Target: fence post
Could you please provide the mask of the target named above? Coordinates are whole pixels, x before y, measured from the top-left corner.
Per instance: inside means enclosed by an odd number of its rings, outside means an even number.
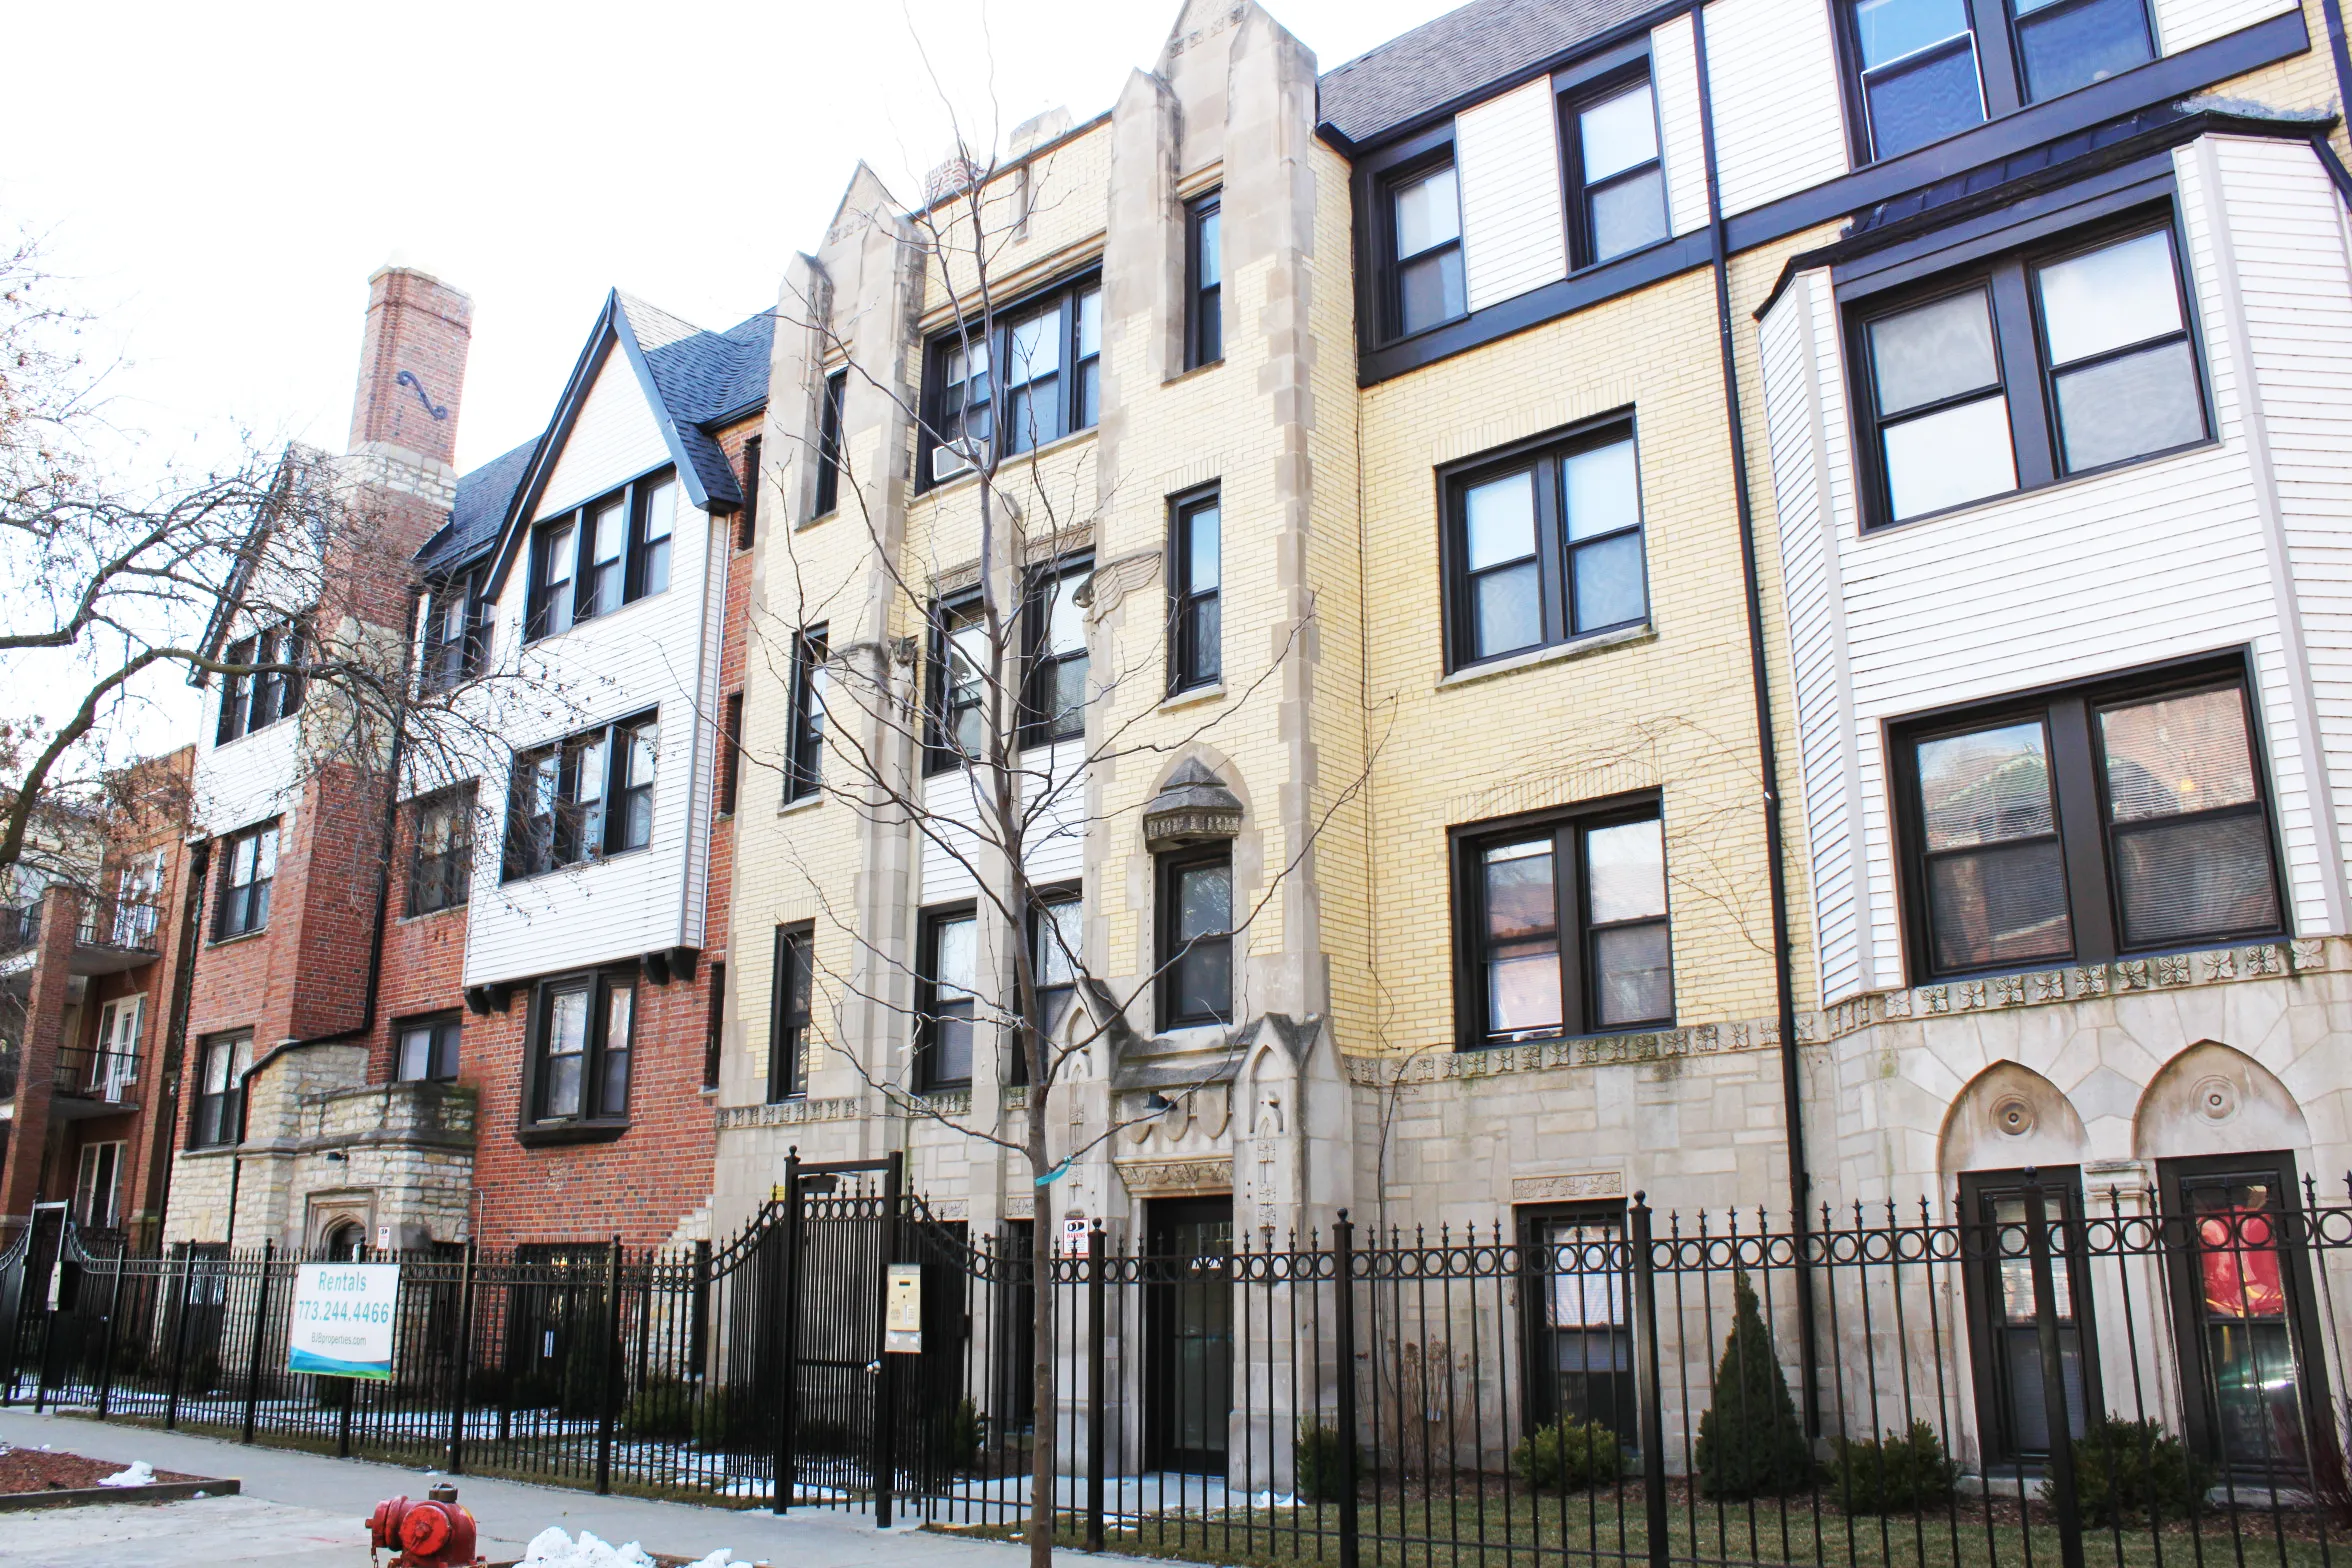
[[[1085,1529],[1085,1549],[1093,1553],[1103,1551],[1105,1500],[1106,1355],[1105,1351],[1106,1237],[1098,1217],[1088,1233],[1088,1303],[1089,1373],[1087,1451],[1087,1515]],[[1032,1289],[1051,1288],[1049,1276],[1033,1279]],[[1045,1272],[1032,1246],[1032,1274]]]
[[[2044,1413],[2050,1438],[2050,1497],[2059,1533],[2062,1568],[2084,1568],[2084,1552],[2072,1449],[2071,1422],[2066,1402],[2061,1349],[2055,1313],[2055,1294],[2044,1191],[2037,1168],[2025,1168],[2027,1237],[2030,1258],[2037,1337],[2042,1372]]]
[[[621,1239],[616,1233],[610,1245],[605,1297],[605,1317],[602,1336],[604,1354],[596,1453],[596,1492],[601,1495],[611,1492],[611,1462],[615,1422],[614,1386],[622,1355],[619,1303],[622,1253]]]
[[[463,1440],[468,1401],[474,1330],[474,1302],[477,1244],[470,1236],[461,1271],[457,1360],[455,1371],[451,1422],[447,1444],[446,1469],[450,1475],[463,1474]]]
[[[109,1418],[112,1380],[126,1265],[129,1249],[127,1240],[115,1260],[116,1266],[111,1284],[96,1403],[96,1416],[101,1422]]]
[[[898,1217],[903,1175],[903,1150],[890,1152],[885,1173],[880,1245],[884,1277],[883,1288],[877,1291],[877,1318],[874,1326],[878,1362],[874,1370],[875,1432],[873,1495],[876,1529],[890,1527],[895,1478],[896,1370],[893,1356],[887,1348],[887,1265],[897,1261],[900,1241]],[[1038,1420],[1052,1420],[1052,1412],[1037,1412]]]
[[[275,1261],[274,1238],[265,1239],[255,1302],[253,1331],[250,1344],[240,1441],[249,1444],[254,1442],[258,1399],[271,1277]]]
[[[182,1243],[182,1262],[178,1312],[173,1326],[174,1344],[165,1426],[167,1430],[175,1429],[183,1387],[184,1370],[187,1359],[187,1325],[192,1303],[195,1255],[193,1242]]]
[[[786,1160],[784,1254],[781,1296],[782,1330],[780,1338],[781,1387],[777,1401],[779,1413],[774,1463],[772,1512],[781,1516],[788,1510],[796,1477],[797,1377],[802,1197],[800,1191],[799,1158],[796,1146],[789,1150]]]
[[[1646,1193],[1636,1191],[1630,1217],[1635,1316],[1639,1332],[1639,1424],[1646,1503],[1647,1555],[1651,1568],[1665,1568],[1669,1551],[1667,1478],[1665,1465],[1661,1360],[1653,1247],[1653,1213],[1646,1204]]]
[[[1334,1342],[1336,1366],[1337,1434],[1339,1441],[1338,1568],[1359,1568],[1358,1483],[1358,1420],[1355,1378],[1357,1326],[1353,1289],[1353,1226],[1346,1209],[1339,1210],[1333,1232]]]

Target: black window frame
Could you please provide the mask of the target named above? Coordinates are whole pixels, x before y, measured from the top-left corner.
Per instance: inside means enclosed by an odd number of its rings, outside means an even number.
[[[220,881],[214,909],[212,938],[217,942],[256,934],[268,928],[272,892],[277,864],[283,853],[282,817],[273,817],[224,837],[218,858]],[[248,842],[254,844],[254,875],[244,882],[236,882],[238,850]],[[260,875],[262,850],[266,841],[269,859],[269,875]]]
[[[808,1089],[803,1059],[813,1018],[814,968],[814,924],[810,920],[779,925],[775,930],[765,1100],[772,1104],[806,1096]]]
[[[253,1030],[246,1028],[219,1032],[201,1037],[196,1054],[197,1073],[191,1086],[188,1149],[232,1147],[243,1142],[246,1090],[252,1067]],[[216,1050],[227,1054],[227,1065],[223,1077],[230,1080],[220,1091],[206,1091]],[[235,1067],[239,1046],[243,1047],[247,1062],[242,1072]]]
[[[922,493],[971,472],[969,464],[940,469],[941,433],[980,427],[983,440],[997,441],[1005,420],[1007,350],[1012,332],[1049,310],[1058,311],[1060,356],[1055,374],[1056,426],[1049,435],[1040,423],[1033,443],[1007,445],[998,455],[1010,458],[1097,427],[1100,415],[1101,367],[1100,324],[1102,273],[1099,263],[1075,271],[977,317],[968,317],[932,334],[925,344],[922,410],[917,448],[916,492]],[[967,396],[951,420],[945,376],[949,357],[960,347],[985,345],[986,397]],[[1083,299],[1090,294],[1096,298],[1097,340],[1093,353],[1083,354]],[[975,376],[953,385],[968,388]]]
[[[2319,1412],[2333,1412],[2325,1353],[2314,1353],[2322,1323],[2312,1277],[2317,1238],[2294,1151],[2274,1149],[2157,1159],[2156,1185],[2168,1255],[2165,1286],[2172,1294],[2172,1346],[2183,1385],[2184,1437],[2192,1451],[2208,1461],[2228,1482],[2310,1486],[2310,1470],[2277,1457],[2268,1462],[2230,1452],[2216,1418],[2215,1379],[2198,1270],[2207,1241],[2187,1194],[2197,1186],[2264,1177],[2278,1199],[2267,1211],[2277,1244],[2287,1337],[2307,1439],[2319,1450],[2306,1456],[2314,1469],[2334,1470],[2340,1463],[2335,1427]],[[2255,1242],[2241,1220],[2230,1244],[2241,1248]]]
[[[397,1019],[393,1024],[391,1074],[396,1082],[452,1082],[458,1079],[462,1045],[462,1011],[446,1010]],[[425,1071],[421,1075],[409,1072],[406,1057],[406,1036],[421,1030],[427,1032]]]
[[[1077,879],[1035,888],[1025,919],[1024,940],[1028,948],[1037,1009],[1031,1025],[1050,1037],[1053,1028],[1076,1001],[1077,975],[1083,972],[1083,885]],[[1042,977],[1049,971],[1047,933],[1057,928],[1046,916],[1048,908],[1073,908],[1079,916],[1079,951],[1068,953],[1073,979],[1049,984]],[[1008,1074],[1008,1081],[1017,1084],[1027,1082],[1025,1056],[1016,1050]]]
[[[1839,0],[1834,9],[1834,26],[1853,162],[1856,169],[1897,158],[2082,89],[2088,82],[2035,96],[2029,86],[2023,27],[2011,0],[1959,0],[1967,21],[1966,37],[1973,59],[1983,118],[1916,146],[1881,155],[1871,118],[1855,0]],[[2148,53],[2131,70],[2159,59],[2149,0],[2136,0]],[[1929,62],[1925,49],[1878,66],[1880,76],[1898,76]],[[2099,0],[2059,0],[2049,11],[2062,12]],[[1953,52],[1949,39],[1939,46],[1941,53]]]
[[[824,623],[802,629],[794,641],[787,764],[784,782],[784,800],[787,805],[819,795],[822,785],[825,715],[820,687],[829,657],[829,627]]]
[[[215,745],[225,745],[299,714],[306,690],[304,652],[310,641],[308,629],[299,619],[272,622],[230,645],[221,656],[225,664],[244,666],[271,664],[290,666],[284,669],[261,669],[223,676],[221,707],[216,719]]]
[[[660,749],[658,708],[645,710],[516,753],[511,772],[501,868],[501,883],[530,879],[647,848],[651,841]],[[647,728],[654,732],[655,774],[640,783],[630,781],[631,738]],[[544,821],[529,810],[537,770],[552,758],[557,768],[553,811]],[[601,745],[599,795],[587,801],[578,793],[582,757],[591,743]],[[631,796],[645,798],[645,840],[628,843]]]
[[[978,967],[979,935],[977,901],[964,900],[923,908],[919,918],[913,1038],[916,1086],[921,1093],[951,1092],[970,1088],[976,1078],[980,1052],[981,1004]],[[975,948],[974,988],[966,1000],[944,1003],[938,995],[939,935],[943,927],[961,921],[972,923]],[[971,1031],[971,1070],[960,1076],[939,1071],[937,1049],[939,1021],[952,1018],[966,1022]],[[959,1006],[970,1009],[963,1014],[942,1010]]]
[[[1657,88],[1646,50],[1638,62],[1575,85],[1554,95],[1568,233],[1567,259],[1572,272],[1614,262],[1670,242],[1674,236],[1671,198],[1664,162],[1665,133],[1657,102]],[[1649,90],[1655,148],[1652,159],[1589,183],[1584,175],[1581,114],[1638,86]],[[1592,202],[1595,195],[1635,181],[1654,171],[1657,177],[1662,231],[1655,240],[1601,255],[1593,225]]]
[[[1221,290],[1222,280],[1221,187],[1196,196],[1185,204],[1186,257],[1185,266],[1184,368],[1188,371],[1220,363],[1225,358]]]
[[[739,803],[743,753],[742,747],[744,692],[739,689],[724,697],[720,741],[721,750],[718,813],[722,817],[733,816]]]
[[[985,748],[990,675],[986,669],[979,671],[974,699],[961,701],[952,678],[951,641],[956,630],[980,626],[985,637],[984,599],[977,588],[940,597],[932,602],[926,659],[924,772],[928,774],[942,773],[978,760],[978,754],[965,752],[955,738],[960,714],[970,709],[981,714],[979,744]],[[1019,712],[1014,710],[1017,742]]]
[[[666,592],[670,584],[669,562],[674,557],[678,504],[683,492],[675,466],[665,463],[562,512],[535,520],[529,534],[529,566],[525,643],[561,634],[643,599]],[[592,521],[612,504],[622,507],[623,543],[619,567],[619,602],[608,606],[586,592],[591,579],[594,545]],[[670,531],[660,539],[660,582],[648,583],[655,562],[647,532],[648,502],[664,483],[673,486]],[[570,589],[569,619],[561,626],[550,626],[551,588],[560,581]],[[569,530],[568,553],[555,550],[557,536]],[[568,569],[564,578],[552,575],[558,564]]]
[[[639,977],[635,966],[611,966],[543,978],[533,988],[527,1021],[526,1080],[521,1101],[519,1134],[524,1141],[562,1141],[568,1136],[615,1135],[629,1124],[633,1084],[635,1034],[640,1010]],[[551,1031],[554,1025],[554,998],[561,993],[584,990],[588,999],[580,1066],[580,1109],[575,1112],[549,1112]],[[609,1039],[613,996],[624,991],[629,995],[628,1041],[615,1048]],[[615,1056],[620,1058],[620,1104],[614,1106],[610,1080]]]
[[[1467,1052],[1555,1040],[1644,1033],[1675,1027],[1677,991],[1673,949],[1675,928],[1671,840],[1664,831],[1662,798],[1655,790],[1459,825],[1449,830],[1452,868],[1451,906],[1456,1050]],[[1562,1026],[1556,1034],[1522,1034],[1500,1039],[1489,1027],[1486,997],[1485,851],[1496,846],[1548,833],[1552,839],[1556,949],[1559,955]],[[1667,912],[1600,927],[1589,919],[1586,836],[1595,830],[1652,820],[1660,825]],[[1595,936],[1598,931],[1661,922],[1666,930],[1668,1013],[1651,1019],[1601,1023],[1597,1003]]]
[[[1959,1174],[1957,1230],[1981,1452],[1997,1464],[2047,1462],[2048,1449],[2023,1444],[2011,1395],[2015,1383],[2006,1375],[2018,1350],[2003,1337],[2016,1335],[2014,1325],[1995,1316],[1995,1301],[2002,1284],[2000,1264],[2031,1255],[2030,1214],[2021,1225],[2002,1225],[1987,1213],[1990,1205],[2028,1192],[2025,1168],[1971,1170]],[[2063,1269],[2072,1328],[2061,1328],[2061,1361],[2070,1360],[2080,1381],[2080,1408],[2086,1424],[2105,1413],[2097,1350],[2096,1299],[2087,1236],[2085,1198],[2080,1166],[2056,1165],[2038,1167],[2054,1278]],[[2041,1387],[2038,1360],[2027,1369],[2037,1390]]]
[[[2056,685],[1905,718],[1887,725],[1887,754],[1907,971],[1915,984],[2059,966],[2292,937],[2295,913],[2251,653],[2242,650],[2222,656],[2203,656]],[[2245,712],[2255,802],[2222,810],[2263,817],[2278,923],[2181,942],[2132,945],[2123,940],[2122,910],[2096,716],[2102,708],[2231,688],[2237,689]],[[1929,913],[1922,799],[1916,753],[1921,743],[2037,719],[2043,724],[2057,843],[2067,891],[2070,952],[1947,969],[1936,965]]]
[[[1530,1432],[1562,1420],[1597,1421],[1615,1432],[1628,1449],[1638,1449],[1639,1439],[1633,1377],[1633,1288],[1628,1205],[1622,1198],[1515,1206],[1513,1214],[1523,1267],[1521,1364],[1523,1417]],[[1552,1322],[1562,1249],[1575,1249],[1577,1262],[1602,1266],[1578,1269],[1575,1278],[1606,1280],[1609,1324],[1565,1326]],[[1560,1226],[1572,1227],[1571,1240],[1546,1240],[1547,1231]],[[1562,1340],[1572,1334],[1581,1341],[1573,1352]]]
[[[1056,655],[1050,651],[1052,589],[1058,584],[1070,584],[1066,591],[1075,594],[1093,571],[1093,553],[1081,550],[1032,567],[1025,586],[1021,634],[1023,670],[1023,694],[1020,737],[1022,746],[1046,745],[1083,736],[1088,699],[1085,689],[1086,672],[1090,670],[1090,647],[1082,640],[1078,651]],[[1079,701],[1066,712],[1056,716],[1051,706],[1064,666],[1081,665]]]
[[[1166,851],[1154,856],[1154,1006],[1156,1026],[1163,1031],[1199,1027],[1227,1027],[1235,1021],[1237,988],[1234,966],[1234,918],[1237,912],[1238,894],[1231,841],[1223,840]],[[1181,945],[1176,941],[1178,891],[1183,871],[1208,866],[1223,866],[1228,877],[1228,930],[1219,937],[1196,937]],[[1226,993],[1224,1010],[1179,1011],[1179,965],[1188,954],[1221,944],[1225,947]]]
[[[2168,197],[2030,243],[1997,250],[1913,281],[1909,269],[1893,270],[1882,283],[1840,290],[1856,441],[1856,468],[1863,532],[1921,524],[2085,477],[2109,473],[2216,444],[2218,426],[2211,371],[2176,198]],[[2172,446],[2081,468],[2067,468],[2058,416],[2057,377],[2035,279],[2039,270],[2157,232],[2168,236],[2181,325],[2176,333],[2145,339],[2067,365],[2066,373],[2140,353],[2176,337],[2187,346],[2204,425],[2200,436]],[[1990,311],[2000,395],[2006,399],[2016,486],[1903,518],[1895,517],[1884,444],[1885,430],[1987,397],[1982,387],[1882,416],[1868,332],[1874,323],[1971,291],[1984,293]]]
[[[825,373],[821,379],[816,473],[810,517],[812,521],[832,514],[838,507],[842,449],[843,422],[848,370],[844,367]]]
[[[406,914],[411,918],[466,906],[470,897],[476,784],[466,781],[416,798],[411,804],[411,839]],[[443,837],[444,848],[427,853],[428,825],[434,818],[444,818],[451,824]]]
[[[1393,345],[1466,319],[1472,312],[1468,302],[1467,255],[1460,214],[1460,170],[1451,138],[1435,147],[1381,171],[1372,187],[1372,224],[1376,273],[1379,284],[1379,345]],[[1395,211],[1397,194],[1403,189],[1448,168],[1455,170],[1457,223],[1455,237],[1408,256],[1400,256]],[[1450,249],[1462,274],[1464,309],[1456,314],[1408,328],[1404,315],[1403,276],[1407,264],[1440,257]]]
[[[1167,693],[1171,696],[1222,684],[1222,616],[1223,540],[1221,482],[1213,482],[1170,497],[1166,572],[1169,600]],[[1192,581],[1191,520],[1205,512],[1216,513],[1218,538],[1218,583],[1202,590]],[[1217,624],[1212,634],[1205,634],[1203,628],[1213,613]]]
[[[1638,424],[1630,411],[1621,410],[1447,465],[1438,471],[1443,523],[1441,531],[1442,627],[1445,667],[1448,674],[1650,624],[1653,616],[1647,561],[1647,527]],[[1541,638],[1537,642],[1491,654],[1478,654],[1476,644],[1475,575],[1468,570],[1467,501],[1470,490],[1523,469],[1533,473]],[[1622,443],[1633,448],[1637,518],[1632,525],[1571,543],[1559,472],[1565,459]],[[1588,627],[1574,625],[1574,554],[1629,535],[1639,540],[1642,565],[1642,610],[1639,616]]]
[[[709,982],[701,1088],[705,1091],[716,1090],[720,1084],[724,1024],[727,995],[727,961],[716,958],[708,964]]]
[[[496,604],[487,597],[488,569],[485,564],[431,582],[422,597],[422,626],[419,641],[419,691],[427,696],[449,691],[480,675],[486,669]],[[457,628],[453,636],[450,624],[452,611],[456,612]]]

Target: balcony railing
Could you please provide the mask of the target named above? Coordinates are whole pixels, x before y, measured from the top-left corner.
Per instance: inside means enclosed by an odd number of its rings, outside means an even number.
[[[159,907],[151,902],[119,898],[85,898],[77,939],[81,945],[133,950],[153,949],[159,922]]]
[[[0,956],[33,946],[39,938],[41,903],[36,900],[24,905],[0,906]]]
[[[52,1082],[54,1094],[114,1103],[129,1103],[136,1072],[136,1054],[81,1048],[63,1048],[59,1053]]]

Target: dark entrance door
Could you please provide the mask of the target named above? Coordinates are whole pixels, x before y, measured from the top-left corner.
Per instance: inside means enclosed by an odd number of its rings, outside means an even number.
[[[1522,1241],[1533,1278],[1521,1297],[1527,1308],[1529,1360],[1524,1381],[1529,1428],[1537,1429],[1559,1420],[1603,1423],[1629,1447],[1638,1447],[1638,1421],[1634,1402],[1632,1340],[1626,1312],[1631,1295],[1624,1204],[1616,1202],[1521,1210],[1519,1217]]]
[[[2052,1434],[2039,1344],[2029,1224],[2029,1191],[2023,1170],[1964,1172],[1960,1179],[1962,1270],[1968,1297],[1975,1384],[1985,1450],[1997,1463],[2042,1462],[2050,1455]],[[2095,1345],[2090,1268],[2082,1225],[2084,1214],[2079,1167],[2053,1166],[2039,1169],[2059,1349],[2066,1419],[2073,1436],[2083,1435],[2093,1414],[2104,1409],[2096,1358],[2085,1356],[2085,1344]]]
[[[1223,1476],[1226,1470],[1233,1381],[1232,1305],[1229,1273],[1233,1234],[1232,1199],[1222,1197],[1155,1200],[1146,1204],[1146,1422],[1148,1462],[1155,1468]]]

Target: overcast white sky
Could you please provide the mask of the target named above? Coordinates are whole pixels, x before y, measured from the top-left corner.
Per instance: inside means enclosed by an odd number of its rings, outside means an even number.
[[[939,160],[949,141],[939,97],[924,78],[917,36],[962,112],[1000,111],[1002,128],[1058,103],[1082,120],[1108,107],[1130,68],[1151,66],[1179,8],[1170,0],[840,0],[674,5],[449,3],[25,4],[10,19],[7,152],[0,166],[0,225],[39,234],[74,295],[103,318],[97,344],[126,360],[114,386],[123,418],[165,449],[233,426],[340,450],[345,442],[368,273],[391,258],[423,268],[472,294],[476,316],[458,459],[469,468],[538,433],[607,289],[616,285],[712,329],[773,305],[786,257],[817,242],[860,156],[893,181]],[[1449,0],[1268,0],[1328,68],[1450,8]]]

